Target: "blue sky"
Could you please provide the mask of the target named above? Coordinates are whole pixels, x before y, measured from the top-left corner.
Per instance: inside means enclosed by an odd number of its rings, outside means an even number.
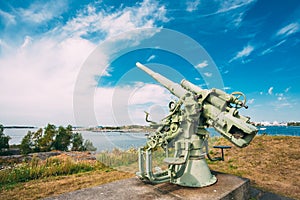
[[[109,125],[132,124],[144,124],[144,110],[151,112],[153,119],[159,119],[165,111],[169,99],[175,99],[168,92],[134,66],[137,61],[146,64],[175,81],[185,78],[204,88],[211,88],[217,76],[221,78],[223,90],[229,93],[236,91],[243,91],[248,99],[249,110],[240,111],[255,121],[300,121],[300,84],[300,4],[299,0],[273,1],[251,0],[237,0],[223,1],[219,0],[173,1],[159,1],[151,0],[123,2],[119,1],[85,1],[63,0],[41,1],[11,1],[0,1],[0,123],[5,125],[24,124],[43,126],[49,122],[57,124],[91,125],[98,124]],[[199,65],[193,65],[187,59],[173,52],[158,48],[159,43],[151,48],[137,48],[145,41],[159,36],[163,29],[171,30],[183,35],[187,40],[173,40],[179,53],[180,47],[199,59]],[[199,54],[191,48],[181,46],[192,40],[203,47],[204,51]],[[96,68],[87,68],[93,54],[97,48],[101,54],[97,54]],[[134,49],[122,55],[121,50]],[[135,35],[135,30],[144,30]],[[82,75],[86,66],[87,70],[86,75]],[[93,100],[85,100],[92,96]],[[77,85],[81,80],[83,84]],[[84,112],[91,109],[90,113]]]

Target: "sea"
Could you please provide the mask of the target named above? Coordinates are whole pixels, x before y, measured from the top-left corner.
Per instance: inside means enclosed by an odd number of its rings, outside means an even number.
[[[147,138],[146,133],[142,132],[137,133],[137,132],[132,133],[130,132],[103,132],[81,131],[76,132],[80,132],[85,140],[90,140],[97,149],[97,152],[110,151],[116,148],[124,150],[127,150],[131,148],[137,148],[145,145]],[[259,130],[258,135],[265,134],[270,135],[293,136],[300,136],[300,127],[296,126],[266,126],[262,127],[257,127]],[[9,141],[10,145],[15,144],[21,144],[22,138],[26,135],[28,131],[35,131],[38,129],[5,129],[3,133],[11,137],[11,140]],[[210,133],[210,137],[222,136],[212,128],[207,128]]]

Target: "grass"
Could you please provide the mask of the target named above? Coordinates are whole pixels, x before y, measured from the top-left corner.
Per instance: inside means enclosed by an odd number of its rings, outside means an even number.
[[[31,180],[39,179],[52,176],[68,175],[73,174],[101,169],[101,170],[105,169],[108,170],[110,169],[100,162],[80,161],[76,161],[68,157],[57,156],[55,157],[51,157],[43,161],[36,157],[33,157],[30,162],[25,162],[16,165],[10,168],[5,169],[0,171],[0,190],[4,187],[10,187],[15,184],[21,182],[25,182]]]
[[[7,189],[3,189],[0,193],[0,200],[18,200],[20,199],[25,200],[45,198],[45,197],[54,196],[64,193],[73,191],[85,188],[96,186],[118,180],[133,177],[133,174],[124,172],[120,172],[115,170],[111,171],[96,170],[94,171],[76,174],[65,176],[54,176],[22,183],[16,184],[13,188]]]
[[[209,166],[213,170],[244,177],[250,179],[251,185],[260,189],[272,192],[300,200],[300,172],[299,168],[300,164],[300,137],[280,136],[256,136],[249,146],[241,149],[231,145],[228,141],[222,138],[213,138],[210,142],[210,146],[217,145],[229,145],[233,147],[229,150],[225,150],[225,161],[221,162],[208,162]],[[99,164],[99,161],[88,161],[90,166],[96,166],[90,170],[77,170],[76,174],[68,173],[73,170],[66,171],[66,175],[51,173],[44,173],[33,180],[11,184],[11,187],[3,187],[0,192],[0,199],[36,199],[59,194],[76,190],[83,188],[95,186],[117,180],[132,177],[138,169],[137,162],[137,151],[133,149],[126,151],[115,150],[111,152],[103,152],[96,157],[107,165]],[[87,161],[67,161],[70,158],[62,157],[53,157],[54,160],[48,161],[48,165],[60,165],[59,163],[65,161],[58,161],[54,159],[58,159],[66,160],[66,163],[70,162],[74,164]],[[164,156],[163,151],[159,151],[154,154],[155,159],[153,167],[159,166],[161,167]],[[43,165],[47,165],[47,161],[32,161],[31,165],[35,166]],[[210,149],[211,156],[220,156],[219,150],[215,149]],[[56,171],[52,168],[52,172]]]
[[[280,136],[256,136],[252,142],[248,147],[242,149],[235,147],[229,150],[226,150],[224,162],[209,162],[209,166],[213,170],[232,174],[250,179],[251,185],[260,189],[291,197],[296,199],[300,199],[300,172],[299,168],[300,164],[300,137]],[[221,138],[213,145],[231,145],[226,139]],[[219,156],[216,149],[212,151]]]
[[[209,144],[210,148],[210,153],[212,157],[220,157],[220,150],[211,148],[212,146],[219,145],[228,145],[233,147],[225,151],[225,161],[212,162],[208,160],[209,167],[213,170],[243,177],[250,179],[251,185],[260,189],[276,193],[285,196],[291,197],[296,199],[300,199],[300,172],[299,168],[300,164],[300,137],[282,136],[269,136],[256,136],[249,146],[245,148],[239,148],[234,146],[227,140],[221,137],[210,138]],[[137,151],[132,151],[131,153],[119,151],[115,157],[113,152],[103,155],[99,154],[98,159],[105,155],[107,160],[100,160],[107,164],[111,163],[115,169],[132,173],[138,171],[137,160]],[[153,168],[157,166],[161,167],[164,156],[162,150],[154,155],[153,154],[154,160]]]
[[[121,179],[130,177],[134,174],[123,172],[119,172],[111,168],[96,160],[80,160],[62,153],[61,155],[49,158],[45,160],[41,160],[35,156],[28,162],[20,163],[0,171],[0,199],[4,200],[7,199],[36,199],[59,194],[83,188],[94,186]]]

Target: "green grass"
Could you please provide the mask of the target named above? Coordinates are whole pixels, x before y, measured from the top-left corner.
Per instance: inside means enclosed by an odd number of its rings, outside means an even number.
[[[0,189],[5,188],[9,188],[17,183],[31,181],[29,180],[34,180],[52,176],[69,175],[84,172],[102,169],[108,170],[111,169],[107,167],[99,161],[76,161],[68,157],[52,157],[47,159],[43,161],[36,157],[33,157],[31,161],[18,164],[16,164],[6,169],[0,170]]]
[[[138,161],[138,150],[133,148],[130,149],[125,151],[116,148],[111,151],[112,152],[106,151],[100,153],[96,156],[99,161],[110,167],[128,166],[133,164],[137,165]],[[153,164],[154,165],[166,165],[163,161],[165,157],[165,153],[163,149],[161,148],[160,148],[156,151],[152,152]],[[169,151],[169,156],[173,158],[174,150],[172,149],[170,150]]]
[[[97,160],[106,165],[112,167],[125,166],[138,162],[138,152],[135,148],[134,150],[133,148],[126,151],[123,151],[119,149],[116,148],[111,151],[112,152],[106,151],[104,151],[98,154],[97,156]]]

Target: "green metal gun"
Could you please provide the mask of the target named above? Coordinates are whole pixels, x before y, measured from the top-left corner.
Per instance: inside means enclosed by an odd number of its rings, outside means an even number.
[[[144,147],[139,148],[139,172],[136,173],[140,179],[154,183],[160,183],[168,181],[175,184],[192,187],[202,187],[214,184],[218,180],[211,173],[205,159],[206,154],[210,160],[224,160],[222,148],[222,158],[213,159],[209,156],[208,145],[209,132],[205,128],[212,127],[223,136],[235,145],[241,148],[246,147],[252,140],[257,133],[258,129],[250,123],[250,118],[240,115],[238,111],[242,107],[247,108],[245,95],[240,92],[236,92],[228,94],[221,90],[215,88],[208,90],[199,87],[186,80],[182,80],[180,85],[153,71],[140,63],[136,63],[136,66],[144,71],[161,84],[180,100],[176,102],[172,100],[169,104],[169,111],[171,112],[158,123],[152,122],[148,120],[148,113],[146,113],[146,121],[150,122],[152,126],[157,128],[155,132],[148,136],[147,143]],[[152,169],[152,153],[159,148],[164,148],[166,155],[164,162],[168,164],[168,169],[154,173]],[[175,152],[173,157],[169,157],[169,148],[174,148]]]

